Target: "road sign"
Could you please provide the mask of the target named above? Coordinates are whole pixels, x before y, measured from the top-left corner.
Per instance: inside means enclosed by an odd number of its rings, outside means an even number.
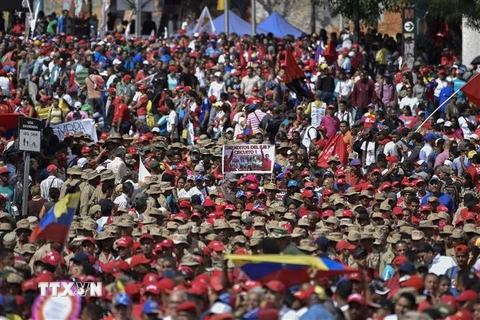
[[[18,143],[18,147],[20,151],[34,152],[40,152],[41,148],[41,141],[42,121],[37,119],[30,118],[24,117],[19,117],[19,128]]]
[[[406,7],[402,9],[403,41],[402,40],[403,50],[403,54],[404,60],[408,67],[412,68],[415,61],[415,50],[416,26],[416,16],[414,7]]]
[[[415,26],[413,22],[412,21],[408,21],[404,24],[404,28],[405,32],[413,32]]]

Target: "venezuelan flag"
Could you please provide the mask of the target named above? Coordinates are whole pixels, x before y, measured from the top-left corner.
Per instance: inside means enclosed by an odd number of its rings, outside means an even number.
[[[61,199],[46,213],[30,236],[30,241],[32,242],[36,239],[43,238],[55,242],[63,243],[66,239],[74,216],[76,212],[80,196],[80,192],[69,193]]]
[[[282,282],[288,287],[298,285],[307,282],[311,280],[308,271],[309,268],[315,268],[320,276],[329,276],[354,272],[358,272],[358,270],[345,266],[338,262],[326,258],[314,256],[302,255],[227,255],[226,258],[232,260],[235,265],[253,281],[257,281],[263,283],[273,280],[278,280]]]

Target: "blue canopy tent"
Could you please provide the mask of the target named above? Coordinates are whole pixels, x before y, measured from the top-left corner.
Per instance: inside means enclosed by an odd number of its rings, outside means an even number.
[[[289,34],[297,38],[301,36],[303,32],[290,24],[290,23],[278,13],[275,11],[259,24],[257,30],[260,28],[267,31],[273,34],[278,37],[283,37]]]
[[[232,33],[234,32],[241,36],[245,34],[251,34],[251,24],[247,22],[238,16],[233,12],[229,9],[229,32]],[[225,32],[225,18],[223,14],[213,20],[213,25],[214,23],[216,34],[220,33]],[[267,34],[268,32],[264,30],[259,26],[257,24],[257,34]]]

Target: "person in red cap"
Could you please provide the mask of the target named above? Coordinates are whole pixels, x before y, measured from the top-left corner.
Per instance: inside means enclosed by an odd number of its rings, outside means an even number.
[[[463,244],[459,244],[454,247],[455,254],[455,258],[457,265],[449,268],[445,274],[447,276],[452,280],[456,279],[458,273],[462,271],[476,272],[473,266],[470,266],[469,261],[470,255],[470,251],[467,245]],[[453,281],[452,282],[452,286],[454,286]]]
[[[137,116],[137,120],[146,123],[147,107],[147,106],[149,102],[149,98],[147,92],[148,86],[145,84],[140,84],[137,89],[138,91],[138,96],[137,100],[132,100],[131,105],[130,103],[130,108],[135,115]]]
[[[128,133],[131,126],[130,111],[126,103],[125,95],[118,95],[115,101],[115,107],[113,117],[113,127],[115,131],[123,135]]]
[[[46,199],[50,201],[53,199],[50,196],[50,190],[53,188],[60,190],[65,182],[57,177],[58,169],[57,165],[51,164],[46,168],[47,174],[48,172],[48,177],[41,182],[40,184],[41,196]],[[0,175],[1,173],[1,167],[0,169]]]
[[[265,298],[266,302],[271,304],[275,309],[279,310],[281,319],[290,319],[290,318],[294,319],[296,316],[295,311],[289,308],[284,304],[284,300],[286,296],[287,289],[283,283],[277,280],[271,280],[265,284],[266,293]]]
[[[350,265],[351,263],[350,259],[353,251],[356,247],[355,246],[350,244],[347,240],[341,240],[335,245],[335,249],[338,255],[338,261],[339,261],[346,265]]]

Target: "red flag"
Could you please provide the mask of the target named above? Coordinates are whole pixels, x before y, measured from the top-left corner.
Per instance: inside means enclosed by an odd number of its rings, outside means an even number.
[[[69,10],[69,14],[68,14],[71,19],[75,18],[75,10],[76,12],[75,0],[72,0],[70,6]]]
[[[348,154],[346,146],[343,140],[343,137],[341,133],[337,133],[337,134],[331,137],[327,142],[322,152],[319,156],[317,163],[319,167],[327,168],[329,167],[328,162],[330,157],[334,155],[338,157],[340,161],[343,165],[347,163]]]
[[[291,51],[288,48],[284,50],[285,61],[284,59],[285,72],[284,81],[287,84],[292,82],[292,80],[305,78],[305,75],[298,65]]]
[[[480,107],[480,78],[478,73],[475,77],[474,77],[460,89],[469,99],[472,103],[479,107]]]

